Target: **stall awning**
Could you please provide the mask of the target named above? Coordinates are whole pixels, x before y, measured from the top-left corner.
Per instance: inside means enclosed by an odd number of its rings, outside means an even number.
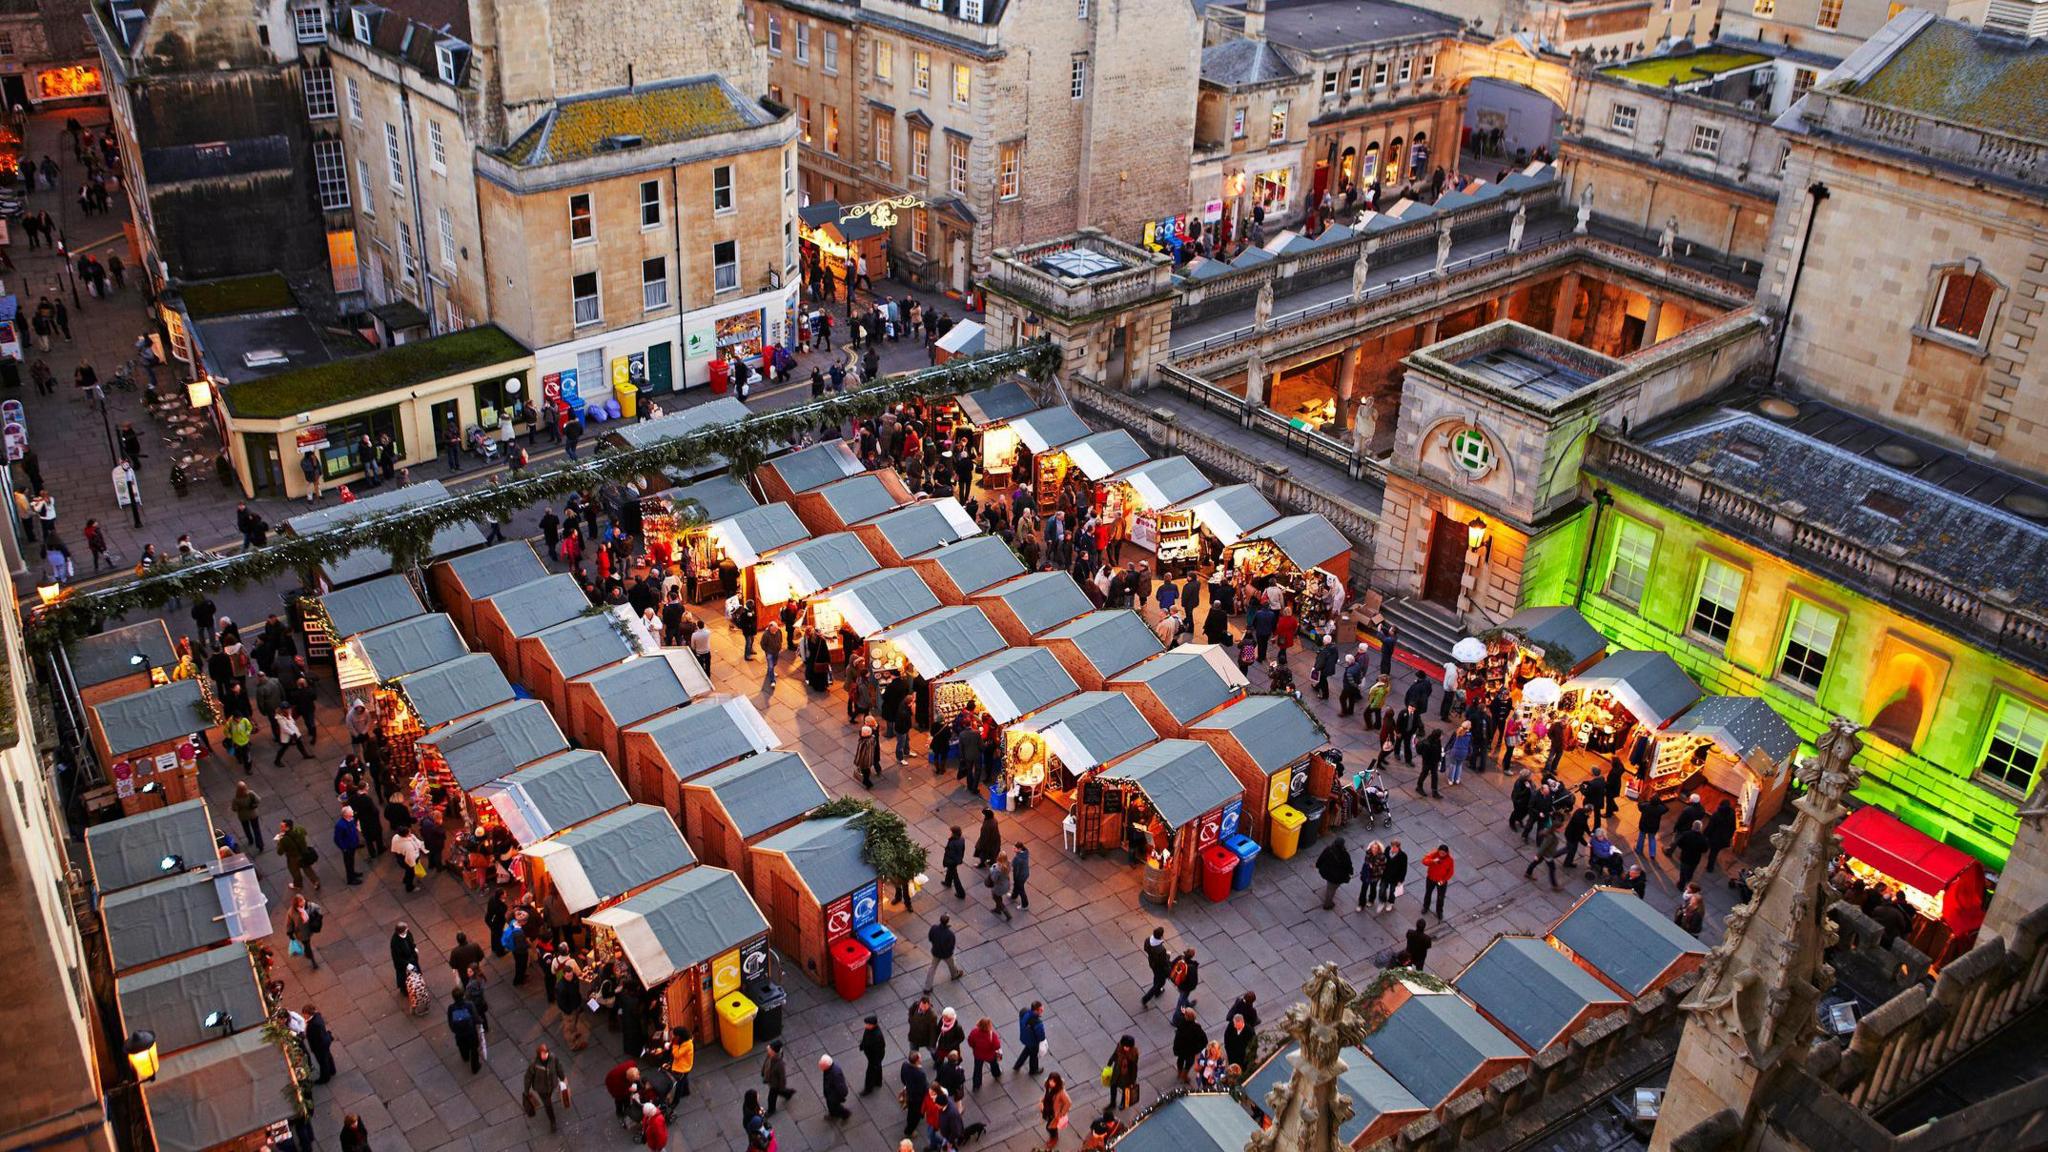
[[[1166,509],[1182,501],[1195,497],[1211,488],[1210,483],[1195,464],[1184,456],[1173,456],[1140,464],[1115,475],[1111,479],[1131,486],[1146,509]]]
[[[686,780],[736,759],[766,751],[780,742],[749,697],[723,695],[706,698],[634,729],[652,739],[678,780]]]
[[[940,548],[924,557],[938,566],[955,588],[967,595],[978,593],[996,584],[1024,574],[1024,566],[1007,544],[994,536],[980,535]]]
[[[468,647],[456,630],[450,617],[439,612],[391,624],[356,636],[349,642],[371,675],[380,683],[459,658],[470,653]]]
[[[148,748],[199,732],[211,726],[214,721],[206,710],[198,680],[183,680],[170,683],[92,705],[91,712],[98,717],[110,753],[117,759],[134,750]]]
[[[392,575],[328,593],[320,598],[320,604],[333,630],[333,638],[338,641],[368,631],[425,614],[425,608],[410,580],[401,575]]]
[[[788,504],[779,502],[747,509],[712,523],[708,530],[709,535],[737,566],[746,568],[758,563],[765,554],[809,539],[811,535]]]
[[[102,896],[166,876],[164,861],[173,860],[169,873],[209,865],[218,857],[213,828],[204,800],[195,799],[86,828],[85,837],[93,884]]]
[[[1248,681],[1221,645],[1183,644],[1116,677],[1118,684],[1144,685],[1150,688],[1176,722],[1185,725],[1237,698],[1248,685]]]
[[[879,532],[892,550],[900,557],[910,558],[977,535],[982,531],[957,500],[950,496],[934,500],[923,500],[873,519],[871,527]]]
[[[1631,891],[1618,889],[1594,889],[1552,927],[1548,935],[1629,997],[1640,996],[1687,954],[1705,955],[1707,946],[1672,922],[1670,916],[1653,908]]]
[[[1531,1051],[1540,1051],[1559,1039],[1580,1015],[1594,1005],[1622,1006],[1628,1002],[1541,939],[1531,937],[1503,936],[1496,939],[1455,978],[1452,985]]]
[[[1546,606],[1523,609],[1512,616],[1500,627],[1505,631],[1519,633],[1535,645],[1561,650],[1568,655],[1568,664],[1562,668],[1552,670],[1560,675],[1568,675],[1602,653],[1610,645],[1607,637],[1595,628],[1576,610],[1567,606]]]
[[[850,525],[869,520],[893,511],[901,506],[898,496],[874,473],[864,473],[828,485],[816,491],[816,497],[823,499],[841,525]]]
[[[1604,689],[1612,693],[1639,722],[1660,729],[1701,698],[1701,691],[1670,655],[1655,651],[1630,650],[1609,655],[1573,681],[1571,686],[1587,690]]]
[[[1245,789],[1208,745],[1197,740],[1161,740],[1104,769],[1105,778],[1128,781],[1142,790],[1168,828],[1180,828],[1242,796]]]
[[[636,803],[576,826],[522,850],[522,854],[540,861],[569,913],[578,914],[697,863],[669,813],[658,807]]]
[[[606,437],[629,449],[651,447],[718,427],[747,419],[752,413],[743,402],[732,396],[722,396],[657,418],[638,422],[625,422],[607,427]],[[699,473],[725,467],[724,461],[714,462],[703,461]]]
[[[422,727],[429,730],[513,699],[512,689],[493,658],[485,654],[472,654],[419,671],[395,681]]]
[[[488,598],[514,637],[529,636],[574,618],[590,608],[590,601],[571,575],[555,574],[510,588]]]
[[[1248,484],[1236,484],[1208,490],[1178,503],[1177,509],[1190,511],[1200,527],[1210,532],[1226,547],[1236,544],[1247,534],[1280,518],[1280,513],[1257,489]]]
[[[120,973],[199,949],[228,944],[232,935],[213,876],[204,870],[179,873],[103,896],[101,910],[114,970]]]
[[[1014,726],[1014,731],[1040,733],[1050,751],[1070,773],[1078,774],[1131,753],[1159,738],[1156,733],[1128,697],[1116,691],[1084,692],[1038,712]]]
[[[538,700],[508,702],[418,738],[417,745],[437,751],[460,787],[468,791],[510,773],[531,762],[561,752],[570,746],[547,707]]]
[[[806,597],[880,568],[879,564],[858,536],[848,531],[824,536],[778,551],[768,558],[773,569],[787,584],[788,596]],[[784,598],[770,595],[764,589],[763,600],[772,603]]]
[[[816,901],[822,906],[876,881],[876,872],[865,858],[866,835],[859,816],[807,820],[762,841],[755,848],[784,856]]]
[[[604,755],[588,750],[570,750],[551,756],[478,788],[472,794],[477,801],[490,804],[521,846],[533,844],[561,831],[630,804],[630,798]]]
[[[1330,741],[1299,700],[1291,695],[1260,695],[1246,697],[1196,725],[1201,730],[1227,733],[1250,755],[1256,768],[1269,776],[1293,765],[1327,745]]]
[[[591,914],[586,921],[612,930],[641,984],[654,989],[672,977],[749,942],[767,932],[768,923],[735,874],[722,868],[699,867],[663,882],[612,907]]]
[[[473,602],[493,596],[503,591],[548,575],[548,569],[543,565],[530,543],[522,539],[505,542],[441,562],[467,599]]]
[[[142,1087],[143,1096],[157,1152],[207,1152],[257,1136],[276,1124],[287,1122],[296,1115],[293,1072],[283,1051],[254,1026],[220,1042],[198,1046],[162,1059],[156,1078]]]
[[[1037,647],[1012,648],[969,665],[945,677],[945,681],[959,681],[967,683],[982,707],[999,724],[1006,724],[1078,691],[1078,686],[1049,650]]]
[[[1034,455],[1075,442],[1089,436],[1093,430],[1069,407],[1058,406],[1038,410],[1009,420],[1008,425]]]
[[[671,510],[679,514],[688,514],[701,523],[711,523],[734,516],[748,509],[759,507],[759,502],[738,479],[722,474],[696,483],[664,490],[656,495],[668,502]]]
[[[1038,407],[1028,390],[1018,381],[1006,381],[989,387],[960,395],[956,400],[967,423],[977,429],[1029,413]]]
[[[176,664],[178,658],[163,620],[152,619],[141,623],[81,638],[65,648],[73,684],[82,689],[144,673],[149,668],[168,670]],[[139,655],[141,664],[134,662]]]
[[[859,473],[864,470],[851,445],[835,438],[769,462],[764,466],[776,474],[793,494],[813,491],[834,482]]]
[[[929,680],[1002,650],[1005,645],[1003,639],[981,610],[971,607],[941,608],[876,634],[872,640],[893,645],[902,652],[919,675]]]
[[[155,1033],[161,1053],[170,1053],[221,1038],[229,1025],[207,1027],[206,1018],[217,1011],[227,1016],[234,1030],[260,1029],[268,1012],[246,947],[222,946],[119,978],[115,986],[124,1035],[142,1029]]]
[[[977,354],[984,350],[986,332],[984,326],[977,321],[962,319],[936,341],[936,351],[950,355],[969,356]]]
[[[1248,533],[1244,542],[1270,542],[1295,568],[1303,570],[1328,566],[1351,551],[1351,543],[1322,515],[1314,513],[1284,517]]]
[[[635,654],[634,645],[621,635],[619,614],[630,610],[619,607],[597,616],[579,616],[573,620],[544,629],[531,637],[545,652],[556,673],[565,681],[621,661]]]
[[[636,657],[578,680],[592,689],[600,705],[616,726],[625,727],[638,721],[688,704],[694,696],[708,694],[709,685],[700,665],[689,652],[677,653],[679,660],[668,659],[669,652],[655,655]],[[696,671],[689,680],[681,666],[685,661]]]
[[[1845,852],[1893,880],[1927,894],[1942,896],[1942,920],[1959,936],[1973,932],[1982,924],[1985,877],[1981,863],[1966,853],[1916,830],[1880,808],[1864,807],[1846,816],[1836,830]]]
[[[1461,1084],[1489,1060],[1526,1057],[1521,1048],[1477,1012],[1469,1003],[1453,993],[1417,991],[1386,1017],[1378,1029],[1367,1036],[1365,1047],[1370,1055],[1422,1103],[1432,1108],[1442,1105]]]
[[[1772,764],[1786,765],[1800,746],[1800,739],[1790,726],[1767,701],[1760,698],[1740,696],[1712,696],[1701,699],[1670,724],[1669,731],[1676,733],[1691,732],[1710,738],[1736,759],[1745,759],[1752,750],[1760,750]]]
[[[1044,641],[1059,640],[1071,643],[1095,671],[1104,678],[1112,677],[1163,651],[1163,645],[1136,611],[1125,609],[1104,609],[1090,612],[1041,636]]]
[[[1091,481],[1102,481],[1119,472],[1145,462],[1149,455],[1128,432],[1122,429],[1113,429],[1091,435],[1065,446],[1065,452],[1074,465]]]
[[[1078,618],[1092,610],[1093,603],[1070,574],[1064,571],[1047,571],[1022,576],[993,587],[977,596],[1000,600],[1028,633],[1034,636]]]
[[[914,569],[894,568],[874,572],[833,588],[824,597],[844,618],[856,634],[865,638],[940,607],[938,600]]]
[[[1338,1126],[1339,1147],[1348,1149],[1367,1128],[1384,1117],[1401,1116],[1418,1118],[1429,1110],[1391,1075],[1360,1050],[1350,1049],[1343,1053],[1345,1070],[1337,1075],[1337,1095],[1348,1098],[1352,1105],[1352,1116]],[[1299,1055],[1299,1048],[1291,1048],[1275,1054],[1245,1082],[1245,1096],[1255,1102],[1262,1102],[1275,1085],[1290,1078]]]
[[[747,840],[787,821],[796,819],[831,799],[801,756],[788,751],[772,751],[753,755],[688,782],[688,786],[709,789],[730,818],[737,835]]]
[[[1116,1143],[1119,1152],[1241,1152],[1260,1128],[1245,1108],[1229,1095],[1221,1093],[1199,1093],[1177,1097],[1159,1105],[1136,1122]]]
[[[288,519],[286,529],[292,535],[301,537],[343,525],[375,519],[384,514],[404,511],[448,499],[450,494],[441,481],[427,480],[398,489],[375,493],[346,504],[338,504]],[[320,567],[330,587],[340,587],[391,573],[393,560],[386,552],[365,546]],[[425,558],[429,561],[481,548],[485,543],[484,533],[473,522],[462,521],[443,527],[432,536]]]

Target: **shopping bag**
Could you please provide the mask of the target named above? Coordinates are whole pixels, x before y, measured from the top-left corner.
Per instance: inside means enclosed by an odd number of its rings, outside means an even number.
[[[295,956],[305,956],[305,948],[302,942],[296,939],[289,940],[288,954]]]

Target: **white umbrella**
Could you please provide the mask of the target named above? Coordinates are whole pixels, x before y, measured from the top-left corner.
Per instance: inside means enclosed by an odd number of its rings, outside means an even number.
[[[1537,677],[1524,684],[1522,698],[1525,704],[1534,707],[1549,707],[1556,704],[1562,695],[1560,685],[1553,679],[1546,677]]]
[[[1455,660],[1465,663],[1475,663],[1484,659],[1488,653],[1484,642],[1474,637],[1467,637],[1457,642],[1450,653]]]

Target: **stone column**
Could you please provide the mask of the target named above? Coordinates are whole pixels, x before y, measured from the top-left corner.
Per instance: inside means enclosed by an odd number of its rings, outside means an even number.
[[[1361,358],[1362,347],[1354,344],[1346,349],[1339,361],[1336,389],[1337,393],[1335,429],[1340,432],[1349,428],[1351,421],[1351,411],[1355,394],[1357,374]]]
[[[2000,877],[1997,897],[1989,904],[1981,938],[1996,934],[2010,945],[2015,939],[2020,920],[2048,902],[2048,774],[2044,776],[2019,811],[2020,821],[2012,853]]]
[[[1656,343],[1664,300],[1659,296],[1651,296],[1649,299],[1647,316],[1643,333],[1638,348],[1646,348]]]
[[[1562,339],[1569,339],[1580,286],[1580,275],[1575,271],[1565,273],[1559,282],[1555,296],[1554,312],[1550,330],[1552,335]]]
[[[1440,324],[1440,318],[1433,317],[1422,326],[1422,333],[1416,348],[1426,347],[1437,342],[1439,338]]]

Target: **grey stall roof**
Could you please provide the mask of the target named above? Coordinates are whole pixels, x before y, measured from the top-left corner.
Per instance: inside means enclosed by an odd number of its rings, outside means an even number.
[[[293,536],[304,536],[387,513],[413,508],[447,499],[450,494],[439,481],[430,480],[360,498],[348,504],[335,505],[288,519],[286,527]],[[330,587],[340,587],[390,573],[393,560],[386,552],[365,546],[321,567]],[[473,522],[463,521],[440,528],[431,539],[426,558],[431,560],[484,546],[484,534]]]
[[[1144,660],[1163,652],[1163,645],[1136,611],[1125,609],[1104,609],[1090,612],[1075,620],[1042,636],[1042,640],[1058,639],[1071,642],[1098,673],[1106,678],[1131,668]]]
[[[1102,481],[1117,473],[1145,462],[1150,458],[1143,448],[1129,432],[1116,428],[1091,435],[1065,446],[1064,451],[1072,462],[1091,481]]]
[[[1654,727],[1664,725],[1701,698],[1700,689],[1669,654],[1661,651],[1627,650],[1610,654],[1571,682],[1577,687],[1608,690],[1641,722]]]
[[[740,757],[765,751],[777,743],[773,733],[750,699],[736,696],[712,696],[633,728],[651,738],[678,780],[686,780]]]
[[[1630,997],[1640,996],[1687,954],[1705,955],[1707,947],[1628,890],[1594,889],[1552,927],[1549,935]]]
[[[1778,712],[1765,699],[1745,696],[1710,696],[1700,700],[1669,726],[1671,732],[1694,732],[1713,739],[1734,757],[1743,759],[1753,749],[1761,749],[1774,764],[1785,764],[1800,746],[1800,738]]]
[[[295,1115],[291,1071],[284,1053],[255,1027],[217,1043],[199,1046],[163,1059],[156,1078],[142,1088],[157,1152],[206,1152],[260,1132]]]
[[[159,686],[91,706],[91,711],[98,716],[110,753],[117,758],[131,752],[190,735],[212,725],[211,717],[205,715],[201,688],[198,680],[183,680]]]
[[[488,598],[508,589],[545,576],[549,573],[529,542],[523,539],[508,541],[442,562],[470,601]]]
[[[979,595],[1001,600],[1026,631],[1034,636],[1092,611],[1093,603],[1070,574],[1063,570],[1034,573],[1010,580],[987,590]]]
[[[754,755],[690,781],[687,786],[708,788],[731,819],[735,830],[742,839],[748,839],[786,821],[795,819],[830,799],[802,757],[787,751],[773,751]]]
[[[828,596],[857,634],[867,637],[939,607],[939,601],[915,570],[908,568],[890,568],[867,574],[831,589]]]
[[[1238,484],[1210,489],[1183,501],[1176,508],[1190,510],[1199,525],[1212,533],[1226,546],[1235,544],[1247,534],[1280,518],[1278,510],[1251,484]]]
[[[980,532],[980,528],[953,497],[919,501],[874,519],[872,524],[898,556],[907,558],[921,555],[942,546],[973,537]]]
[[[608,438],[615,439],[627,448],[643,448],[657,445],[746,419],[751,413],[743,402],[732,396],[722,396],[654,419],[608,425],[605,430]],[[711,466],[707,461],[706,467],[722,467],[723,463]]]
[[[1084,692],[1047,707],[1015,725],[1018,731],[1043,734],[1054,755],[1072,772],[1081,772],[1128,754],[1157,739],[1157,733],[1125,694],[1112,691]]]
[[[203,800],[195,799],[86,828],[85,838],[94,884],[102,895],[165,877],[161,862],[170,857],[182,858],[185,868],[205,867],[216,859],[217,851],[209,813]]]
[[[1268,541],[1300,570],[1317,567],[1349,553],[1352,545],[1324,516],[1312,513],[1285,517],[1251,531],[1246,537],[1247,541]]]
[[[1191,740],[1161,740],[1131,755],[1105,771],[1109,778],[1132,782],[1143,791],[1167,826],[1177,829],[1243,795],[1243,786],[1207,744]]]
[[[848,442],[836,439],[826,441],[770,462],[768,467],[774,470],[793,493],[809,492],[862,471],[860,463]]]
[[[1396,1079],[1361,1050],[1351,1049],[1343,1053],[1346,1069],[1337,1078],[1337,1091],[1353,1103],[1353,1115],[1339,1126],[1340,1147],[1348,1148],[1366,1128],[1384,1116],[1420,1114],[1429,1110]],[[1245,1094],[1253,1102],[1262,1106],[1272,1087],[1290,1077],[1299,1054],[1298,1047],[1276,1052],[1247,1081]]]
[[[811,534],[787,503],[776,503],[748,508],[716,521],[716,535],[737,565],[744,568],[756,563],[765,553],[809,539]]]
[[[1299,700],[1290,695],[1259,694],[1247,697],[1200,722],[1197,726],[1202,731],[1214,730],[1226,732],[1251,756],[1254,766],[1268,776],[1287,768],[1327,745],[1329,740]]]
[[[1118,683],[1149,687],[1176,722],[1185,725],[1238,697],[1238,688],[1198,646],[1183,645],[1139,665],[1116,678]]]
[[[978,428],[1023,415],[1036,409],[1038,405],[1029,392],[1020,382],[1005,381],[989,387],[960,395],[955,399],[968,423]]]
[[[903,652],[920,675],[933,678],[999,651],[1005,646],[1003,639],[981,609],[969,605],[931,611],[877,634],[873,639],[894,644]]]
[[[469,654],[469,649],[446,614],[436,613],[416,617],[361,634],[353,640],[362,650],[371,671],[380,682],[407,675]]]
[[[514,637],[525,637],[570,620],[591,608],[591,603],[573,577],[567,574],[554,574],[509,588],[488,598]]]
[[[581,913],[601,903],[697,863],[669,813],[658,807],[638,803],[600,816],[524,849],[524,854],[544,860],[550,881],[572,915]]]
[[[1036,454],[1074,442],[1088,436],[1092,430],[1070,407],[1057,406],[1037,410],[1012,419],[1007,422],[1032,453]]]
[[[981,535],[944,546],[924,557],[935,563],[957,589],[964,594],[973,594],[1025,573],[1025,568],[1010,547],[995,536]]]
[[[726,473],[696,483],[668,489],[658,494],[668,500],[672,509],[689,511],[701,522],[709,523],[735,515],[745,510],[759,506],[759,502],[742,482]]]
[[[652,989],[682,971],[721,955],[768,932],[767,922],[735,874],[720,868],[698,867],[662,882],[641,893],[586,918],[588,922],[612,928],[642,984]]]
[[[760,842],[755,848],[784,855],[819,905],[827,904],[876,880],[876,873],[864,856],[866,836],[857,816],[807,820]]]
[[[334,591],[320,597],[320,602],[333,629],[333,639],[341,640],[394,623],[425,614],[426,608],[408,577],[395,574]]]
[[[571,679],[620,661],[634,654],[635,648],[619,632],[613,616],[604,615],[582,616],[542,630],[530,637],[542,647],[559,676],[564,679]]]
[[[1433,1109],[1445,1102],[1459,1085],[1489,1059],[1525,1057],[1522,1049],[1456,994],[1420,992],[1410,996],[1367,1038],[1366,1045],[1375,1062],[1385,1068],[1424,1105]]]
[[[142,673],[149,667],[169,669],[178,661],[167,627],[161,619],[147,621],[81,638],[68,646],[66,652],[73,682],[81,689]],[[144,664],[132,663],[137,654],[143,657]]]
[[[145,1030],[155,1033],[161,1053],[170,1053],[222,1037],[222,1030],[205,1026],[206,1017],[217,1010],[231,1018],[234,1029],[259,1029],[268,1014],[247,948],[225,945],[117,979],[116,993],[125,1032]]]
[[[458,784],[464,790],[474,789],[527,764],[570,747],[547,707],[538,700],[526,699],[501,704],[421,737],[416,744],[437,749]]]
[[[839,532],[815,538],[776,552],[771,560],[789,577],[795,596],[805,597],[880,568],[880,564],[856,534],[849,532]]]
[[[1131,486],[1139,493],[1147,508],[1167,508],[1194,497],[1210,488],[1211,484],[1194,463],[1184,456],[1178,455],[1142,463],[1118,473],[1113,479]]]
[[[1540,938],[1504,936],[1496,939],[1452,982],[1456,988],[1532,1051],[1539,1051],[1556,1041],[1580,1014],[1595,1004],[1625,1005],[1625,1000]]]
[[[1229,1095],[1221,1093],[1199,1093],[1180,1096],[1156,1107],[1116,1141],[1118,1152],[1241,1152],[1259,1128],[1248,1112]]]
[[[816,492],[826,503],[836,518],[845,526],[874,518],[894,510],[900,506],[900,502],[879,477],[872,473],[863,473],[828,485]]]
[[[216,886],[209,872],[182,872],[105,896],[100,904],[114,969],[118,973],[191,951],[229,942],[230,934]]]
[[[637,658],[585,676],[579,682],[590,686],[602,707],[616,725],[622,727],[691,702],[688,690],[665,658]]]
[[[1523,609],[1512,616],[1501,626],[1503,630],[1520,632],[1530,641],[1559,648],[1567,652],[1572,667],[1556,671],[1566,673],[1598,655],[1609,646],[1608,638],[1591,625],[1578,611],[1568,606],[1542,606]]]
[[[557,753],[477,788],[475,798],[492,803],[523,845],[629,804],[630,798],[607,759],[597,752],[579,749]]]
[[[479,653],[458,658],[400,678],[396,680],[422,727],[428,730],[513,699],[511,686],[491,656]]]
[[[948,674],[943,680],[968,682],[983,708],[1000,724],[1006,724],[1078,691],[1078,686],[1051,652],[1041,647],[1013,647]]]

